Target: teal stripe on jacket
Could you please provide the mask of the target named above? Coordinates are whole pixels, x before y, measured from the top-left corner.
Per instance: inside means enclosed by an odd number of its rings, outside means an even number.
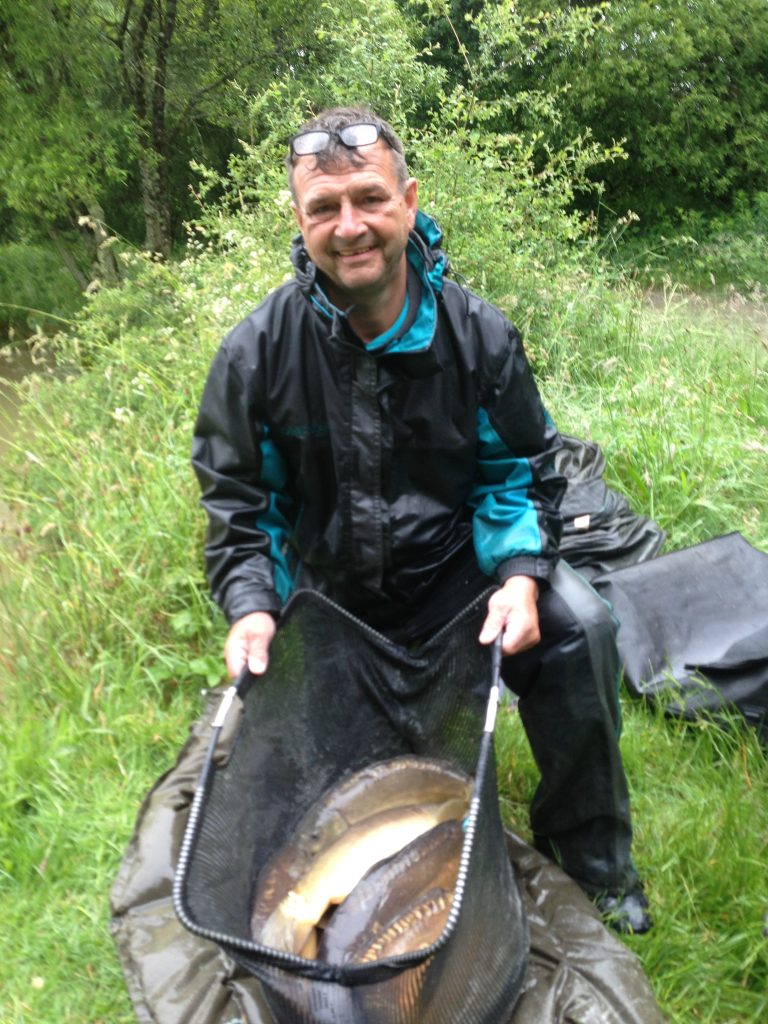
[[[473,520],[473,535],[476,554],[481,571],[493,577],[498,566],[506,560],[519,555],[541,555],[543,547],[536,506],[529,496],[529,489],[533,481],[531,468],[527,459],[513,456],[492,425],[485,409],[480,408],[477,413],[479,478],[472,490],[468,504],[475,509]]]
[[[260,483],[269,493],[269,507],[257,517],[257,526],[270,537],[270,550],[269,555],[273,565],[274,586],[280,600],[284,604],[295,587],[292,571],[287,558],[291,528],[285,513],[290,503],[283,495],[287,484],[287,473],[284,460],[272,441],[267,436],[260,444],[262,462],[260,478]]]

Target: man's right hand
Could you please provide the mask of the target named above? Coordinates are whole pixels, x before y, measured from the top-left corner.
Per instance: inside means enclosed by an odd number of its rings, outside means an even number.
[[[263,674],[267,670],[269,645],[276,631],[275,619],[269,612],[253,612],[238,620],[231,626],[225,645],[224,653],[228,674],[233,678],[237,676],[247,664],[250,672],[255,675]]]

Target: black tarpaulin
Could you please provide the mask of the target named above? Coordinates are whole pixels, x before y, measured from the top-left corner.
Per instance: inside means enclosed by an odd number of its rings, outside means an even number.
[[[669,713],[690,718],[736,708],[768,744],[768,555],[752,547],[739,533],[733,533],[592,579],[592,585],[611,603],[620,625],[618,641],[624,665],[624,678],[631,695],[662,703]]]
[[[574,568],[589,579],[596,575],[648,560],[657,555],[665,541],[665,534],[654,521],[633,512],[625,498],[608,487],[603,479],[605,463],[603,453],[597,444],[562,434],[563,447],[556,456],[556,468],[568,480],[561,506],[563,521],[563,534],[560,545],[561,556]]]

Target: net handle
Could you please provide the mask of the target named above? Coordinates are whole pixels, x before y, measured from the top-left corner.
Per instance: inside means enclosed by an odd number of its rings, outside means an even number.
[[[174,876],[172,895],[175,910],[182,923],[191,931],[200,933],[195,923],[187,911],[185,885],[189,864],[200,825],[203,803],[213,766],[216,749],[223,725],[235,699],[249,675],[247,665],[224,693],[211,723],[209,739],[205,757],[199,774],[182,840]],[[206,937],[219,941],[213,932]]]
[[[484,729],[485,734],[494,732],[500,696],[500,677],[502,653],[502,634],[500,633],[494,642],[492,650],[491,669],[491,685],[486,710],[486,717]]]

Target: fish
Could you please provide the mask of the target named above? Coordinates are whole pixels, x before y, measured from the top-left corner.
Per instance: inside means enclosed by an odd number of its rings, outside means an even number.
[[[438,888],[425,894],[417,903],[399,915],[377,934],[368,945],[348,950],[345,962],[369,963],[381,959],[426,949],[435,942],[445,928],[453,900],[453,893]],[[318,959],[322,952],[318,949]]]
[[[443,822],[465,818],[472,790],[471,778],[446,762],[413,756],[404,756],[368,766],[329,789],[301,819],[288,842],[271,856],[259,874],[251,918],[251,934],[255,942],[270,949],[315,958],[318,926],[328,918],[329,911],[341,904],[372,867],[396,854],[415,839]]]
[[[471,779],[448,762],[430,758],[407,755],[388,760],[372,763],[334,786],[309,810],[296,829],[309,850],[314,853],[325,846],[348,827],[370,816],[373,798],[376,812],[416,804],[440,803],[446,799],[446,793],[469,797],[471,790]]]
[[[461,821],[445,821],[419,836],[393,856],[373,867],[354,888],[335,912],[322,933],[317,952],[317,959],[334,964],[364,963],[422,949],[432,945],[443,931],[451,908],[465,834]]]
[[[444,804],[397,808],[374,815],[351,827],[317,856],[310,869],[289,892],[264,924],[259,942],[274,949],[298,953],[331,905],[340,904],[373,865],[390,856],[441,821],[460,813],[459,801],[448,800]]]

